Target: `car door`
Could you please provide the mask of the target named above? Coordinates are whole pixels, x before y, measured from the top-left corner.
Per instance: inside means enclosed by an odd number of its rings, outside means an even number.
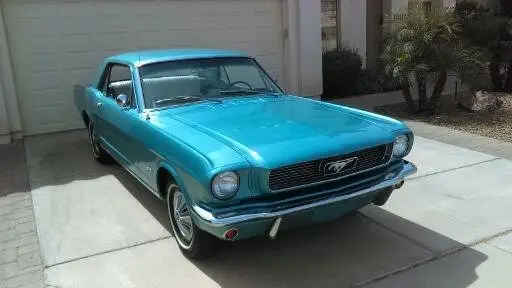
[[[103,98],[99,105],[98,113],[101,120],[99,124],[99,130],[106,143],[109,150],[118,161],[131,170],[135,170],[134,164],[136,161],[133,151],[135,132],[135,121],[139,121],[139,115],[133,87],[132,72],[130,67],[123,64],[113,63],[109,65],[109,71],[108,78],[103,93]],[[123,94],[127,96],[128,101],[124,106],[117,102],[117,98]]]

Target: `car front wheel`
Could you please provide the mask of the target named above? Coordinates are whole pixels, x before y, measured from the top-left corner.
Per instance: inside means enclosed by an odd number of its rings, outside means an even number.
[[[177,243],[184,255],[193,259],[199,259],[208,257],[212,255],[218,241],[215,237],[199,229],[194,223],[192,217],[190,208],[183,194],[175,183],[169,183],[166,190],[167,192],[166,198],[168,214],[173,232]]]
[[[88,129],[90,145],[92,152],[94,158],[99,162],[103,164],[108,164],[112,162],[113,161],[111,157],[101,146],[99,142],[99,137],[92,123],[93,122],[89,122],[88,127]]]

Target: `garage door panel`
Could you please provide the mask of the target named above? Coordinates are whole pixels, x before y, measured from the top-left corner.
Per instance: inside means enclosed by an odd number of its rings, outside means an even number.
[[[55,129],[62,130],[66,130],[65,125],[77,125],[81,124],[81,120],[77,114],[72,112],[68,108],[70,104],[66,102],[64,103],[58,103],[50,105],[40,106],[34,105],[31,110],[35,117],[39,119],[38,125],[41,127],[41,133],[48,133],[54,131]],[[67,119],[67,122],[63,122],[62,119],[63,118]],[[37,128],[35,127],[29,127],[27,128]]]
[[[60,48],[63,52],[89,52],[91,47],[93,43],[93,36],[89,33],[74,33],[72,34],[65,34],[61,36],[59,40]]]
[[[72,72],[77,71],[90,70],[94,70],[94,71],[98,69],[98,63],[96,60],[99,58],[89,52],[70,52],[63,54],[61,58],[60,58],[62,62],[61,67],[66,71]],[[82,81],[84,79],[79,79]]]
[[[101,1],[97,0],[83,1],[48,0],[42,1],[18,0],[2,0],[16,83],[25,133],[29,135],[84,127],[74,106],[72,88],[74,84],[87,84],[94,80],[98,63],[105,57],[122,52],[145,49],[180,48],[186,47],[207,48],[225,48],[245,51],[257,58],[273,77],[280,79],[283,71],[281,0],[235,1],[226,0],[212,1]]]
[[[23,82],[27,84],[25,87],[29,88],[28,92],[33,93],[42,93],[46,91],[53,91],[63,89],[60,78],[61,75],[59,71],[54,71],[46,70],[48,71],[35,72],[27,74]],[[37,102],[40,98],[30,99],[32,103]]]

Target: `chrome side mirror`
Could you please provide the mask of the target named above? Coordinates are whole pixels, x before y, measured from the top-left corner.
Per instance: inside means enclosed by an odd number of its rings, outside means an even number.
[[[119,106],[123,108],[126,108],[128,104],[128,96],[125,94],[120,94],[116,97],[116,101]]]

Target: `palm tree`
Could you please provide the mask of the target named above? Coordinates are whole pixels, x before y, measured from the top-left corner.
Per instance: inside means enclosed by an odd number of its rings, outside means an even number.
[[[451,12],[443,11],[433,11],[427,14],[423,9],[423,5],[417,5],[401,17],[392,17],[392,26],[390,35],[388,35],[384,50],[381,58],[387,74],[401,83],[402,91],[411,112],[415,113],[427,111],[435,112],[439,100],[446,84],[448,72],[452,71],[459,72],[462,79],[470,79],[482,71],[485,66],[485,54],[462,40],[458,35],[460,28],[456,18]],[[415,82],[417,83],[419,99],[417,108],[411,96],[411,88]],[[430,98],[427,94],[427,79],[433,76],[435,80],[434,88]]]
[[[461,27],[459,34],[461,38],[488,51],[491,55],[491,59],[489,65],[489,76],[492,81],[492,89],[499,91],[505,90],[512,93],[512,68],[510,68],[512,63],[512,44],[511,22],[512,18],[512,1],[506,0],[491,0],[488,6],[484,6],[472,1],[465,0],[457,2],[455,13],[457,20]]]

